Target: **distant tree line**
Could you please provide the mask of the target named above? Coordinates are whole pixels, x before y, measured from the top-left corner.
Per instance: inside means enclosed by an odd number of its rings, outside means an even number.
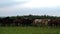
[[[19,18],[24,18],[35,19],[53,19],[60,18],[60,17],[56,16],[54,16],[44,15],[38,16],[40,15],[26,15],[22,16],[12,16],[9,18],[14,18],[12,19]]]

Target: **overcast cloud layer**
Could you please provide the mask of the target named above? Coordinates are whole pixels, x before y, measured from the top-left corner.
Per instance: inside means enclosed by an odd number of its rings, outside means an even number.
[[[30,15],[28,14],[37,15],[49,15],[56,16],[60,16],[60,0],[0,0],[0,16],[10,16],[23,15]]]

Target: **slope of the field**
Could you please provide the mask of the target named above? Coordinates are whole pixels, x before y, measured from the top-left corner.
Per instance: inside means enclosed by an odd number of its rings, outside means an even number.
[[[55,28],[51,27],[53,28],[49,27],[0,27],[0,34],[60,34],[60,28]]]

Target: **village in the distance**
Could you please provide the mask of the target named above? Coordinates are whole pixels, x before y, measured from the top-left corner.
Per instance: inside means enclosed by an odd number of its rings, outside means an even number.
[[[0,26],[57,26],[55,27],[60,26],[60,17],[54,16],[44,15],[38,16],[40,15],[28,15],[20,16],[16,15],[18,16],[12,16],[4,17],[0,17]]]

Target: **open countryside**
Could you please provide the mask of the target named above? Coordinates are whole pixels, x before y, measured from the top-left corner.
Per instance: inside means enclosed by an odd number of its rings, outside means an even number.
[[[60,23],[59,25],[60,21],[59,22],[60,18],[59,20],[60,17],[52,16],[45,16],[47,15],[41,16],[39,16],[35,15],[37,16],[29,15],[27,16],[18,16],[10,17],[6,17],[0,18],[0,34],[60,34]],[[21,21],[20,22],[20,20],[21,20]]]

